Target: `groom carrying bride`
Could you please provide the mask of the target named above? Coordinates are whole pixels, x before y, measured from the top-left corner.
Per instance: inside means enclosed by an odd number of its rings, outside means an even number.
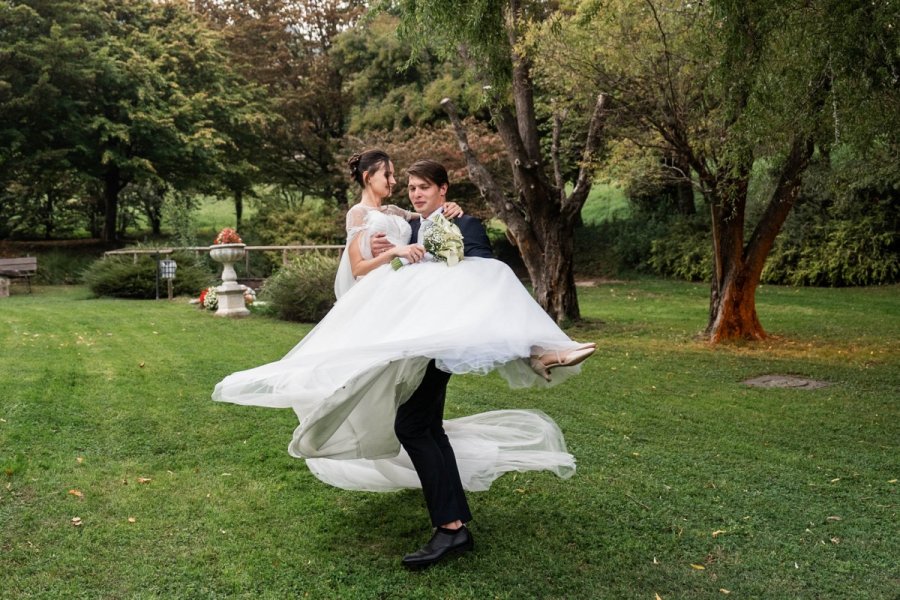
[[[472,518],[460,478],[454,453],[443,427],[443,415],[447,386],[451,374],[436,368],[435,361],[431,360],[421,383],[409,400],[399,407],[395,422],[395,432],[401,444],[408,454],[420,479],[431,521],[435,529],[432,537],[422,548],[403,557],[403,565],[412,568],[425,568],[454,553],[467,551],[473,549],[473,539],[465,524]],[[442,212],[449,184],[447,171],[441,164],[430,160],[419,160],[407,169],[409,198],[422,221],[411,221],[412,231],[409,243],[423,243],[424,230],[435,215]],[[464,236],[464,257],[494,258],[485,229],[479,220],[466,214],[454,221]],[[383,236],[375,236],[372,241],[372,253],[377,256],[394,246]]]
[[[293,409],[300,420],[287,452],[304,460],[312,473],[323,482],[347,490],[388,491],[421,486],[435,531],[429,542],[402,560],[408,568],[423,568],[474,546],[466,524],[472,517],[463,490],[487,490],[496,478],[511,471],[550,471],[565,479],[575,472],[575,458],[566,451],[563,434],[551,418],[538,410],[496,410],[442,421],[449,373],[498,373],[512,388],[554,385],[579,372],[576,366],[594,351],[594,343],[581,344],[569,338],[541,308],[508,267],[494,259],[482,224],[470,217],[460,218],[453,229],[433,215],[444,206],[448,183],[446,169],[432,161],[419,161],[409,168],[409,195],[417,213],[382,203],[394,187],[393,164],[384,152],[372,149],[350,158],[351,175],[362,190],[361,199],[347,213],[347,244],[334,282],[338,303],[283,359],[229,375],[217,384],[212,399],[239,404]],[[429,263],[393,270],[394,261],[422,262],[426,245],[448,264]],[[451,268],[459,246],[457,227],[462,234],[465,260]],[[452,320],[439,318],[448,306],[454,309]]]

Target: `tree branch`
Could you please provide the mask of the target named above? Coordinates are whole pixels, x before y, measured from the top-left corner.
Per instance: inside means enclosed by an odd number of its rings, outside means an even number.
[[[539,136],[536,125],[537,124],[534,100],[533,85],[530,70],[530,60],[516,49],[517,41],[517,29],[521,10],[518,0],[509,0],[509,6],[507,16],[507,32],[511,55],[513,97],[516,109],[517,128],[522,139],[527,155],[532,162],[542,163],[541,158]]]
[[[564,110],[562,115],[559,111],[554,111],[553,116],[552,142],[551,145],[551,157],[556,185],[560,197],[560,201],[564,203],[565,197],[565,183],[563,179],[560,160],[560,139],[562,123],[568,110]]]
[[[746,261],[754,278],[759,277],[767,257],[782,226],[795,203],[801,187],[803,173],[806,169],[813,152],[814,146],[812,139],[797,136],[793,141],[790,152],[783,168],[777,185],[763,215],[760,219],[751,236],[745,251]]]
[[[604,110],[606,99],[605,94],[601,93],[597,98],[589,125],[587,136],[582,154],[582,159],[575,185],[571,194],[563,200],[562,212],[564,216],[570,217],[578,213],[583,206],[592,185],[592,164],[601,142]]]
[[[460,118],[453,102],[448,98],[444,98],[441,102],[442,107],[450,119],[461,151],[465,157],[469,175],[497,216],[501,218],[510,228],[515,229],[527,227],[524,217],[508,199],[500,192],[500,188],[488,171],[481,163],[469,145],[467,131]]]

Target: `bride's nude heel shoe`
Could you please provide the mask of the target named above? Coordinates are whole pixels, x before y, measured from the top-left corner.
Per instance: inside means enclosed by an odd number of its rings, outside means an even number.
[[[596,348],[596,344],[592,343],[585,343],[572,349],[563,351],[556,350],[546,351],[530,357],[530,365],[533,370],[547,381],[551,381],[551,376],[550,369],[562,366],[574,366],[581,363],[595,352]]]

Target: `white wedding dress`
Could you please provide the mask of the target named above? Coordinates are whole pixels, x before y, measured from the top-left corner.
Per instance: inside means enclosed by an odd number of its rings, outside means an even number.
[[[288,449],[292,456],[305,458],[311,471],[322,481],[344,489],[380,491],[420,487],[418,476],[392,430],[397,407],[408,399],[421,381],[428,363],[433,358],[439,368],[452,373],[486,373],[495,369],[513,387],[550,386],[530,368],[528,360],[533,347],[564,350],[577,346],[538,305],[508,267],[498,260],[468,257],[452,268],[441,262],[425,261],[394,270],[387,264],[354,281],[345,250],[335,283],[338,300],[326,317],[281,360],[230,375],[216,385],[212,399],[240,404],[294,409],[300,421]],[[445,421],[445,430],[453,446],[465,490],[484,490],[501,474],[512,471],[549,470],[564,478],[574,474],[575,463],[556,424],[541,411],[501,410]],[[370,259],[369,236],[382,231],[396,245],[406,245],[410,237],[409,213],[391,205],[380,210],[357,205],[348,214],[348,245],[362,235],[360,249]],[[553,369],[553,386],[581,370],[579,366]]]

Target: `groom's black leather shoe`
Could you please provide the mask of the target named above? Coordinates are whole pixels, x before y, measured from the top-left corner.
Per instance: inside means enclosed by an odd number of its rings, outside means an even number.
[[[438,527],[429,542],[417,551],[403,557],[402,562],[404,566],[413,569],[420,569],[428,567],[453,554],[465,552],[473,549],[474,545],[473,539],[466,526],[464,526],[453,532],[448,532]]]

